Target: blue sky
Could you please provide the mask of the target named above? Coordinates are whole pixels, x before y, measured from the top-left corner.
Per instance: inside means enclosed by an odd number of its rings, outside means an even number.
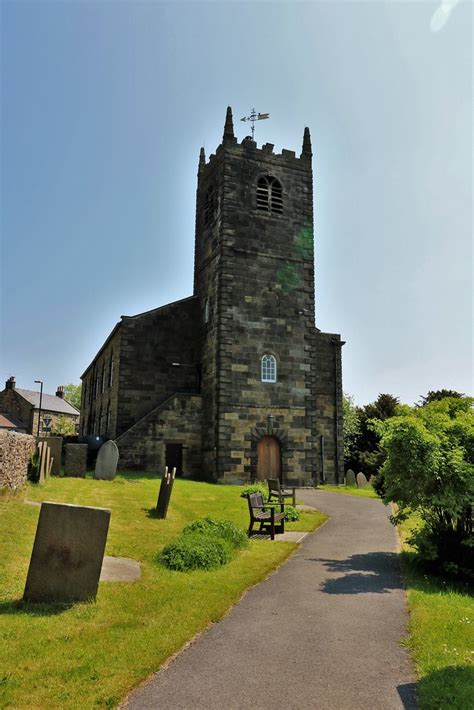
[[[3,0],[2,11],[2,250],[0,383],[14,373],[19,387],[34,388],[34,379],[44,379],[46,392],[78,379],[122,314],[138,313],[192,294],[196,168],[201,144],[209,155],[220,142],[227,104],[232,105],[238,138],[246,136],[249,126],[236,120],[254,107],[272,116],[257,126],[256,141],[300,151],[304,125],[310,126],[314,151],[317,326],[341,334],[347,342],[343,350],[344,389],[361,405],[388,391],[411,404],[430,389],[449,388],[472,393],[472,7],[470,2],[397,2],[147,2]]]

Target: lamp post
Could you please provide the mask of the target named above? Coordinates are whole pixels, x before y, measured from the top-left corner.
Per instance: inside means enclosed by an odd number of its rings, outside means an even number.
[[[43,383],[44,382],[40,380],[36,380],[33,382],[40,384],[40,397],[39,404],[38,421],[37,434],[37,438],[39,441],[40,427],[41,417],[42,403]]]

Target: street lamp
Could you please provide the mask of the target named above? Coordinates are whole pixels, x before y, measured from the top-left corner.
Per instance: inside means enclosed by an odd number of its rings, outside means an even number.
[[[40,398],[39,403],[38,422],[37,433],[37,437],[39,440],[41,415],[42,405],[43,382],[43,381],[39,380],[35,380],[34,382],[40,384]]]

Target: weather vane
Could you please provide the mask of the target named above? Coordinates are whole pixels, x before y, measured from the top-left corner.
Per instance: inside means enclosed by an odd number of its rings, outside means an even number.
[[[255,121],[267,119],[270,117],[270,113],[257,113],[254,108],[252,108],[250,116],[244,117],[239,120],[246,122],[247,121],[251,121],[252,140],[254,140],[255,125]]]

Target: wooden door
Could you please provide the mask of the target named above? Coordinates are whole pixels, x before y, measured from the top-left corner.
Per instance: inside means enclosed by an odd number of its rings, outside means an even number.
[[[184,445],[175,443],[166,443],[165,466],[167,466],[169,471],[171,472],[173,468],[176,468],[176,476],[182,476],[182,470],[183,446]]]
[[[279,441],[274,436],[265,436],[258,442],[257,453],[257,480],[264,480],[268,478],[281,479],[281,453]]]

